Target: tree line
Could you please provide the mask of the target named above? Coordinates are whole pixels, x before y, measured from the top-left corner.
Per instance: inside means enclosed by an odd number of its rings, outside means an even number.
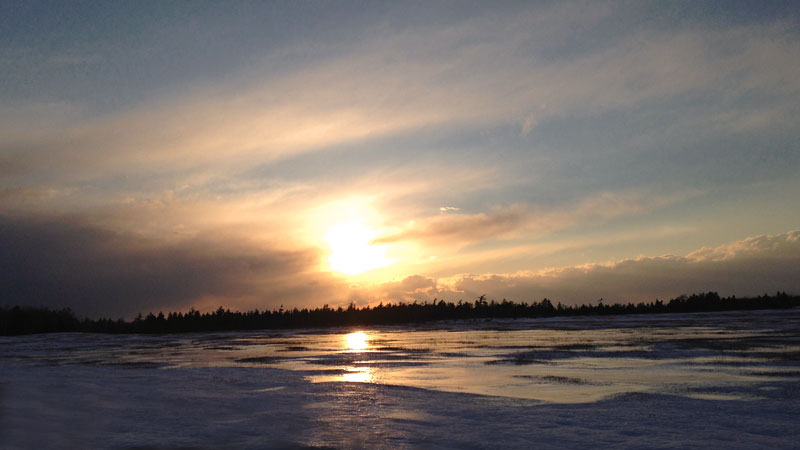
[[[417,323],[429,321],[504,318],[530,318],[564,316],[676,313],[789,308],[800,306],[800,296],[779,292],[774,295],[740,298],[734,297],[720,297],[716,291],[675,297],[667,302],[659,300],[651,302],[607,304],[602,298],[592,304],[573,305],[553,304],[547,297],[538,302],[488,301],[484,295],[472,302],[451,302],[435,299],[431,302],[391,303],[360,307],[352,303],[347,307],[330,308],[327,304],[320,308],[257,310],[241,312],[220,307],[213,312],[201,313],[193,308],[185,313],[180,312],[139,314],[134,320],[78,318],[71,309],[50,309],[43,307],[0,307],[0,335],[12,335],[61,332],[130,333],[173,333],[219,331],[384,325]]]

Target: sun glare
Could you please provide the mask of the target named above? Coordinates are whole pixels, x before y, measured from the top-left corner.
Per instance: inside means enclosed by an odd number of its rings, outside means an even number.
[[[330,250],[328,261],[331,269],[349,275],[356,275],[366,271],[390,265],[391,261],[386,258],[385,250],[382,246],[369,244],[376,235],[377,231],[368,227],[358,221],[339,222],[327,230],[326,237]]]
[[[345,382],[368,383],[373,381],[372,369],[368,367],[360,367],[356,368],[348,368],[345,373],[341,375],[341,380]]]
[[[366,333],[359,331],[357,332],[353,332],[345,335],[346,345],[347,350],[352,351],[359,351],[367,349],[368,345],[368,337]]]

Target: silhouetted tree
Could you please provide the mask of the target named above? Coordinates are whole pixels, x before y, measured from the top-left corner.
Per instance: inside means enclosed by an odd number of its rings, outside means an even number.
[[[666,303],[660,300],[649,303],[606,304],[601,298],[595,305],[585,304],[569,307],[559,302],[556,307],[547,297],[538,302],[487,301],[484,294],[473,302],[447,302],[443,299],[435,299],[429,303],[381,303],[374,307],[357,307],[352,301],[345,310],[341,307],[333,309],[327,304],[315,309],[284,309],[283,305],[277,310],[232,311],[221,306],[211,313],[201,313],[192,307],[187,313],[176,312],[139,314],[130,322],[120,319],[114,320],[103,318],[78,320],[70,309],[55,310],[16,306],[9,308],[0,306],[0,335],[75,331],[113,333],[165,333],[317,327],[352,325],[378,325],[411,323],[435,320],[468,320],[492,318],[528,318],[577,315],[638,314],[789,308],[800,306],[800,297],[778,292],[773,296],[764,295],[753,298],[721,297],[715,292],[677,296]]]

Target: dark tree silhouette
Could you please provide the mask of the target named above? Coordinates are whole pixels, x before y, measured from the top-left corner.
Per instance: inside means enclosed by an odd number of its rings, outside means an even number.
[[[550,299],[545,298],[538,302],[487,301],[484,294],[473,302],[459,301],[455,303],[436,298],[430,303],[382,303],[374,307],[357,307],[353,302],[345,309],[341,307],[333,309],[327,304],[315,309],[284,309],[283,305],[277,310],[232,311],[221,306],[213,312],[201,313],[193,308],[185,313],[177,312],[140,314],[132,321],[106,319],[78,319],[70,309],[53,310],[39,307],[0,307],[0,335],[11,335],[54,332],[145,333],[164,333],[299,328],[317,328],[335,326],[406,324],[442,320],[467,320],[497,318],[530,318],[560,316],[680,313],[760,309],[780,309],[800,306],[800,296],[778,292],[772,296],[767,295],[749,298],[721,297],[715,292],[678,296],[666,303],[657,299],[653,302],[607,304],[602,298],[595,305],[587,304],[569,306],[559,303],[555,307]]]

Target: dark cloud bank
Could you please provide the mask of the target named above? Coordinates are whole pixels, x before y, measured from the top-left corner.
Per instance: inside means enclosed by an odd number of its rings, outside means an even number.
[[[106,230],[69,218],[18,218],[2,217],[0,221],[0,269],[3,297],[0,303],[57,307],[70,307],[80,314],[91,315],[127,316],[142,311],[199,306],[196,302],[204,298],[218,298],[220,302],[229,303],[260,295],[290,295],[308,289],[308,280],[295,280],[315,260],[311,252],[265,252],[246,247],[243,243],[199,238],[167,243],[156,242],[139,236]]]

